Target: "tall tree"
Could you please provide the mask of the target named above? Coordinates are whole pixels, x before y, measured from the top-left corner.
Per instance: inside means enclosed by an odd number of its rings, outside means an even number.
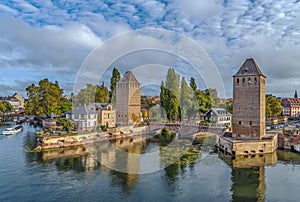
[[[63,91],[59,86],[58,82],[51,82],[47,79],[44,79],[40,81],[38,85],[32,84],[26,88],[28,99],[25,105],[25,110],[24,110],[26,114],[41,116],[44,115],[49,115],[53,113],[57,115],[60,115],[65,112],[70,110],[72,108],[72,104],[66,102],[71,102],[65,99],[67,98],[63,98]]]
[[[181,83],[181,93],[180,106],[181,118],[190,120],[191,117],[194,116],[196,108],[194,97],[194,92],[192,88],[188,86],[187,82],[186,82],[184,77],[183,76]]]
[[[103,82],[101,86],[98,85],[86,84],[86,88],[82,89],[81,90],[76,97],[76,102],[77,100],[78,104],[87,104],[95,102],[100,102],[100,103],[109,101],[109,92],[107,88],[107,87],[104,86],[104,84]]]
[[[190,82],[190,86],[194,92],[197,90],[197,85],[194,78],[192,77],[191,76]]]
[[[211,101],[209,95],[207,95],[204,91],[200,90],[196,90],[195,94],[196,100],[198,104],[199,110],[201,113],[205,113],[207,110],[211,108]]]
[[[211,107],[218,107],[220,104],[220,98],[218,97],[217,90],[215,89],[209,88],[204,91],[204,92],[206,96],[210,99],[211,103]]]
[[[280,115],[282,111],[282,108],[280,99],[277,98],[271,94],[267,94],[266,97],[266,116],[271,117],[275,117]]]
[[[120,81],[121,77],[120,73],[117,68],[114,68],[112,72],[112,76],[110,82],[110,102],[114,105],[115,105],[116,93],[116,86],[119,81]]]

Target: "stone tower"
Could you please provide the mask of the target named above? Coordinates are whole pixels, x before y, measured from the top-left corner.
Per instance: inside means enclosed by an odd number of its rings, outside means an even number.
[[[232,137],[234,138],[253,139],[251,140],[260,139],[265,135],[265,92],[266,94],[265,85],[266,77],[262,73],[260,69],[256,63],[253,58],[248,58],[242,65],[238,71],[233,77],[233,106],[232,129]]]
[[[128,71],[123,75],[123,76],[121,80],[117,83],[116,90],[116,99],[117,119],[117,124],[122,125],[131,125],[135,123],[139,123],[140,122],[141,102],[140,89],[140,85],[136,78],[135,77],[132,72]]]

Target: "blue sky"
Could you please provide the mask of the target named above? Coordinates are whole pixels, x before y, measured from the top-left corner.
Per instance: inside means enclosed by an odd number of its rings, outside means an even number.
[[[75,0],[69,1],[27,0],[17,0],[13,1],[3,0],[0,5],[0,95],[9,95],[17,91],[25,95],[26,86],[43,78],[48,78],[59,81],[67,94],[73,90],[73,84],[80,67],[89,53],[108,39],[128,31],[144,28],[161,28],[181,33],[191,38],[207,51],[218,68],[226,88],[227,97],[232,97],[232,76],[247,57],[253,57],[267,77],[267,92],[284,97],[292,96],[295,90],[300,91],[300,68],[299,64],[300,54],[300,2],[295,0],[224,0],[204,0],[200,1],[190,0],[159,1],[145,0],[111,1],[85,1]]]

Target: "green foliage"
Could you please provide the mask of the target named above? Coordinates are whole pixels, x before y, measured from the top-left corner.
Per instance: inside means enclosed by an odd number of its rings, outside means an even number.
[[[96,102],[102,103],[103,102],[108,102],[109,100],[109,92],[107,88],[107,87],[104,86],[104,84],[103,82],[101,86],[98,85],[86,84],[86,88],[82,89],[81,90],[76,97],[75,95],[74,97],[76,101],[76,104],[82,104],[80,105]]]
[[[190,86],[194,92],[197,90],[197,86],[194,78],[192,77],[191,76],[190,82]]]
[[[266,97],[266,116],[269,117],[275,117],[280,115],[282,111],[281,103],[280,99],[277,98],[271,94],[267,94]]]
[[[64,118],[58,118],[56,123],[58,127],[59,126],[63,126],[63,129],[67,131],[67,133],[68,133],[74,129],[74,124],[71,120]]]
[[[119,81],[120,81],[121,77],[120,73],[117,68],[114,68],[112,72],[112,76],[110,82],[110,102],[114,105],[115,105],[116,93],[116,86]]]
[[[161,88],[160,98],[161,100],[161,105],[165,112],[168,120],[171,121],[177,120],[179,116],[180,98],[179,79],[179,75],[177,74],[176,73],[174,69],[170,68],[168,71],[166,79],[166,83],[165,85],[162,81]]]
[[[5,100],[6,101],[1,101],[0,104],[0,112],[4,113],[9,112],[11,112],[13,109],[12,105],[7,101]]]
[[[211,100],[209,96],[210,95],[205,94],[204,91],[200,90],[196,90],[195,94],[199,109],[199,110],[201,113],[205,113],[207,110],[211,108]]]
[[[59,115],[68,111],[73,107],[71,102],[67,100],[68,99],[62,97],[63,93],[63,92],[62,88],[61,90],[57,81],[55,83],[51,82],[47,79],[44,79],[40,81],[38,85],[32,84],[26,88],[28,99],[25,105],[25,109],[24,110],[26,114],[34,115],[39,116],[48,115],[52,113]]]
[[[212,107],[218,107],[220,103],[220,100],[217,94],[217,90],[215,89],[209,88],[205,90],[204,93],[209,100],[210,98],[211,106]]]
[[[228,102],[219,105],[220,108],[224,108],[225,109],[230,113],[232,114],[233,110],[233,101],[231,100],[226,101]]]
[[[181,112],[180,110],[181,115],[181,119],[185,119],[187,118],[188,120],[196,114],[197,110],[197,101],[196,103],[194,92],[192,88],[188,86],[187,82],[186,82],[184,77],[183,76],[181,83],[181,93],[180,106]]]

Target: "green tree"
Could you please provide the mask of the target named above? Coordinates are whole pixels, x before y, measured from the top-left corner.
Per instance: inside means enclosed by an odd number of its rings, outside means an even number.
[[[218,97],[217,90],[215,89],[209,88],[204,91],[204,92],[208,99],[210,99],[211,105],[211,107],[218,107],[220,104],[220,98]]]
[[[3,101],[1,101],[0,104],[0,112],[4,113],[9,112],[11,112],[13,109],[12,105],[7,101],[5,100]]]
[[[86,88],[80,90],[80,91],[78,94],[75,99],[78,104],[87,104],[95,102],[100,102],[100,103],[109,101],[109,92],[107,88],[107,87],[104,86],[104,84],[103,82],[101,86],[98,85],[86,84]]]
[[[282,111],[282,108],[280,99],[277,98],[271,94],[267,94],[266,97],[266,116],[269,117],[275,117],[280,115]]]
[[[110,82],[110,102],[114,105],[115,105],[116,93],[116,86],[119,81],[120,81],[121,77],[120,73],[117,68],[114,68],[112,72],[112,76]]]
[[[205,113],[207,110],[211,108],[211,101],[209,95],[207,95],[204,91],[200,90],[196,90],[195,94],[196,100],[197,101],[199,110],[201,113]]]
[[[197,108],[196,103],[194,97],[194,92],[192,88],[188,86],[187,82],[186,82],[184,77],[183,76],[181,83],[181,93],[180,106],[181,118],[190,120],[191,117],[195,115],[196,109]]]
[[[192,77],[191,76],[190,82],[190,86],[194,92],[197,90],[197,85],[194,78]]]
[[[70,110],[72,108],[72,104],[66,102],[71,102],[62,97],[63,91],[59,86],[58,82],[51,82],[47,79],[44,79],[40,81],[38,85],[32,84],[26,88],[28,99],[25,105],[25,109],[24,110],[26,114],[34,115],[38,116],[49,115],[53,113],[57,115],[60,115],[65,112]],[[68,106],[70,107],[65,107]]]
[[[165,110],[162,110],[162,115],[164,111],[165,111],[167,119],[171,121],[177,120],[180,114],[180,91],[179,80],[179,76],[175,71],[173,68],[170,68],[167,73],[165,84],[164,82],[162,82],[161,87],[161,94],[160,92],[161,100],[161,107]]]
[[[68,132],[72,131],[74,128],[74,124],[71,120],[64,118],[58,118],[56,123],[58,127],[59,126],[63,126],[63,130],[64,129]]]

